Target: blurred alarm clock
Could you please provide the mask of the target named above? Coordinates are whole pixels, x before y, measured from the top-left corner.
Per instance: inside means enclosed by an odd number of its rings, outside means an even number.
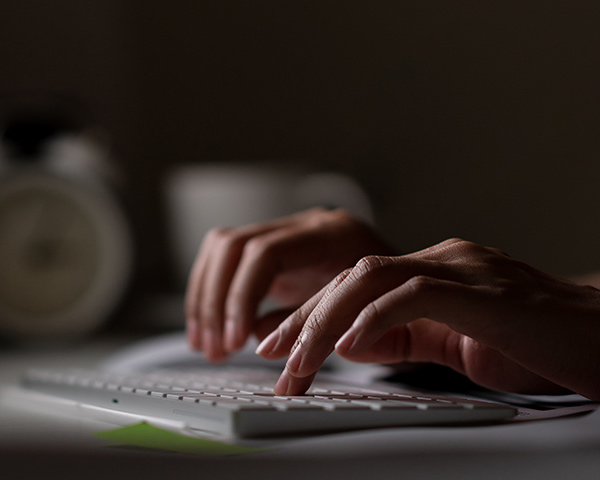
[[[85,132],[63,127],[46,120],[11,123],[5,128],[0,145],[0,337],[27,341],[32,340],[66,339],[92,332],[105,322],[121,301],[131,275],[133,250],[129,224],[112,185],[107,150],[97,138]]]

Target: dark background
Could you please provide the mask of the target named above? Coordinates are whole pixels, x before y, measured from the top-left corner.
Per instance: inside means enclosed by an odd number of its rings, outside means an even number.
[[[497,247],[552,273],[569,274],[599,268],[600,92],[600,4],[596,1],[363,1],[229,1],[23,0],[4,2],[0,11],[0,95],[8,98],[31,92],[68,95],[87,105],[95,121],[111,135],[113,152],[126,177],[125,203],[135,230],[138,258],[135,290],[149,292],[172,289],[163,190],[163,177],[177,165],[193,162],[270,159],[291,163],[309,159],[321,168],[345,171],[361,182],[373,199],[379,229],[405,251],[419,249],[454,235]]]

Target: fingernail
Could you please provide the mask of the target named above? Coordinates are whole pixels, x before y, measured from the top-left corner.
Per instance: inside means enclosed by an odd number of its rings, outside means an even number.
[[[287,393],[288,388],[289,384],[289,375],[287,371],[288,370],[284,370],[280,376],[274,388],[274,393],[280,395],[286,395]]]
[[[302,359],[302,350],[301,345],[298,345],[288,359],[286,366],[287,370],[293,373],[297,373],[299,369]]]
[[[258,346],[255,353],[263,357],[268,357],[273,351],[280,338],[280,334],[278,329],[276,329],[264,339]]]
[[[338,341],[335,345],[335,351],[342,353],[348,353],[353,347],[355,343],[356,336],[352,328],[345,332],[345,333]]]

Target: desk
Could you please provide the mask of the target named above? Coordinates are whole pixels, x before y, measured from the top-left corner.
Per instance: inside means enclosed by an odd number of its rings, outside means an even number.
[[[198,478],[231,479],[242,473],[250,479],[293,478],[376,479],[383,478],[434,479],[530,479],[600,478],[600,411],[584,416],[510,425],[475,427],[429,428],[399,428],[328,435],[284,441],[265,451],[225,458],[212,458],[181,454],[117,448],[94,436],[98,432],[111,429],[115,426],[89,420],[51,416],[25,408],[9,394],[11,386],[17,383],[20,373],[29,366],[49,366],[92,365],[124,343],[125,339],[106,338],[60,350],[32,351],[5,351],[0,353],[0,380],[3,388],[0,398],[0,463],[4,478],[11,479],[69,478],[96,479]]]

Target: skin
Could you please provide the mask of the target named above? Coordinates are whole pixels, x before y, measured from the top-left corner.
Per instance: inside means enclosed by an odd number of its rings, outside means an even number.
[[[202,245],[190,277],[186,299],[187,332],[191,348],[203,350],[208,360],[221,361],[244,345],[250,333],[262,340],[256,352],[269,360],[290,356],[275,389],[277,394],[298,395],[305,393],[325,359],[334,350],[347,360],[388,364],[403,362],[432,362],[450,367],[483,386],[504,391],[551,394],[572,391],[600,401],[600,291],[593,287],[548,275],[495,249],[454,238],[413,254],[398,256],[367,226],[343,211],[310,210],[287,218],[232,230],[221,229],[211,232]],[[258,305],[267,295],[290,307],[261,318],[257,316]]]

